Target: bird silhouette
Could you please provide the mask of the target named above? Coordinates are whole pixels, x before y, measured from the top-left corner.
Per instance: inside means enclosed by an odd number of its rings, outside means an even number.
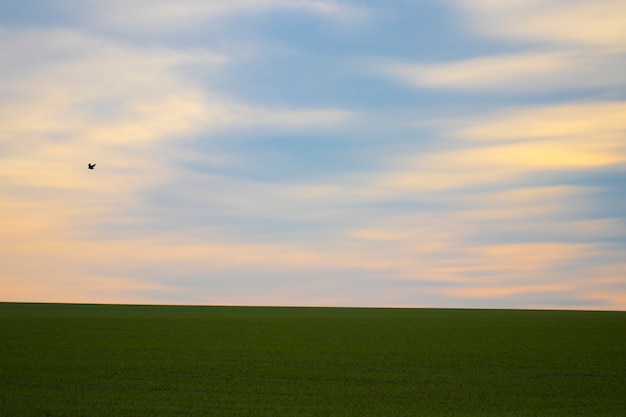
[[[88,169],[92,169],[93,170],[96,165],[94,162],[94,164],[88,163]]]

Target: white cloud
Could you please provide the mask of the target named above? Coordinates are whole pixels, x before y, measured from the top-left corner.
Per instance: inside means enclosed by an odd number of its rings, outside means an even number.
[[[380,65],[381,70],[402,82],[420,88],[432,88],[452,90],[478,91],[496,93],[539,93],[553,91],[567,91],[621,85],[626,85],[626,63],[623,59],[589,52],[533,52],[479,57],[458,61],[439,63],[413,63],[399,62]]]
[[[213,0],[209,1],[197,0],[183,0],[174,2],[166,0],[138,0],[131,2],[119,0],[89,0],[79,2],[75,6],[82,10],[87,18],[105,26],[130,30],[171,30],[186,29],[191,26],[208,21],[214,22],[225,17],[281,10],[288,10],[309,13],[338,18],[347,19],[363,16],[363,10],[334,0]]]

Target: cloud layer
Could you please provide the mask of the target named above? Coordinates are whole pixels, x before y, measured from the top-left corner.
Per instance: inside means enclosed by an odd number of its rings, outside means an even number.
[[[626,82],[622,1],[515,1],[506,4],[486,0],[401,3],[413,13],[431,14],[445,24],[462,21],[457,36],[443,26],[416,28],[397,7],[328,1],[239,1],[221,2],[67,2],[50,4],[57,17],[43,23],[19,6],[0,20],[0,273],[1,301],[478,307],[626,309],[626,193],[626,98],[620,92]],[[442,51],[420,40],[427,33],[433,40],[454,35],[464,48]],[[397,42],[392,29],[418,40]],[[86,170],[87,162],[97,163],[95,171]]]

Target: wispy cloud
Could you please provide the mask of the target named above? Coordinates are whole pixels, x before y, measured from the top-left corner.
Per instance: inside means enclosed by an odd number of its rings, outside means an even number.
[[[214,24],[219,19],[237,16],[255,14],[274,11],[290,11],[308,13],[335,18],[349,19],[363,15],[364,10],[344,3],[330,0],[214,0],[209,2],[197,0],[185,0],[174,2],[163,0],[153,1],[141,0],[130,3],[118,0],[111,1],[95,0],[75,2],[73,8],[80,10],[88,19],[101,25],[133,31],[140,30],[158,31],[187,29],[202,22],[210,21]]]
[[[29,2],[17,4],[0,34],[0,280],[3,300],[318,305],[625,308],[623,177],[626,170],[626,105],[620,91],[626,83],[618,2],[488,1],[408,2],[378,14],[364,10],[379,5],[317,0],[131,2],[90,0],[53,3],[55,18],[26,19]],[[347,69],[346,62],[361,61],[375,55],[377,65]],[[569,30],[586,14],[593,17],[579,30]],[[413,15],[435,24],[415,25]],[[86,169],[87,161],[98,163],[94,172]],[[371,78],[372,67],[385,77]]]
[[[157,240],[159,235],[139,226],[150,219],[147,213],[159,213],[146,207],[139,197],[152,188],[176,180],[176,164],[188,154],[184,146],[198,140],[210,141],[223,131],[268,128],[275,132],[307,128],[316,129],[343,124],[352,119],[353,113],[342,109],[269,107],[247,104],[199,87],[197,81],[184,68],[202,66],[207,72],[218,71],[229,62],[227,57],[201,49],[175,50],[168,48],[141,49],[129,44],[69,30],[5,30],[1,43],[5,73],[0,88],[4,93],[0,101],[0,143],[3,149],[0,179],[2,185],[3,237],[0,241],[3,253],[3,281],[18,277],[21,284],[3,283],[4,299],[16,300],[29,293],[32,299],[44,299],[51,288],[46,283],[46,276],[54,276],[59,287],[72,286],[77,290],[60,297],[67,302],[70,298],[110,301],[122,293],[157,293],[170,290],[169,286],[147,282],[123,271],[138,263],[149,262],[164,254],[160,266],[181,265],[182,260],[191,260],[196,273],[209,258],[221,264],[285,264],[284,255],[297,264],[317,255],[289,248],[212,245],[208,243],[168,245],[149,240],[142,242],[124,241],[124,236],[140,231]],[[320,189],[308,191],[303,187],[293,191],[305,200],[320,193]],[[112,234],[110,244],[92,241],[95,233]],[[251,202],[234,195],[229,207]],[[86,175],[86,162],[97,162],[96,170]],[[113,262],[119,266],[114,272],[98,273]],[[236,185],[218,177],[214,177],[222,188]],[[109,290],[97,294],[100,283],[110,283]],[[285,192],[273,191],[276,198]]]
[[[574,103],[530,106],[513,109],[486,116],[482,120],[472,122],[467,126],[460,129],[455,133],[458,137],[481,142],[504,142],[522,139],[530,140],[567,138],[572,140],[589,138],[593,135],[593,143],[600,143],[604,142],[618,146],[623,143],[622,133],[626,127],[626,121],[623,116],[626,111],[626,103],[621,101]]]
[[[448,143],[435,150],[399,157],[391,163],[397,169],[380,177],[380,187],[387,190],[399,189],[426,190],[446,189],[509,182],[533,173],[563,170],[600,168],[626,162],[626,152],[624,132],[625,124],[623,116],[626,106],[623,102],[601,103],[589,103],[531,107],[485,116],[482,122],[473,122],[469,126],[455,129],[448,138]]]
[[[504,2],[496,0],[455,0],[452,4],[468,13],[473,23],[473,29],[485,35],[498,39],[506,38],[519,41],[549,42],[562,45],[573,45],[598,48],[607,48],[614,51],[624,51],[626,47],[626,35],[623,29],[626,25],[626,6],[622,0],[517,0]]]
[[[468,28],[470,33],[514,46],[515,52],[496,54],[482,54],[466,58],[437,62],[383,60],[373,66],[373,70],[383,73],[403,83],[416,87],[498,94],[527,94],[588,90],[593,88],[622,87],[626,84],[626,61],[623,56],[626,46],[626,36],[622,28],[626,25],[626,7],[621,0],[579,1],[523,0],[507,2],[488,0],[454,1],[449,2],[469,24]]]
[[[203,50],[175,50],[164,48],[141,50],[126,44],[65,30],[41,31],[5,31],[2,44],[6,75],[1,86],[6,98],[0,102],[1,140],[10,153],[6,153],[2,171],[5,181],[51,187],[88,187],[87,179],[77,179],[68,161],[87,161],[98,158],[120,175],[107,179],[127,187],[129,180],[119,181],[130,172],[150,172],[140,177],[134,176],[135,185],[146,185],[167,174],[166,154],[161,153],[156,146],[176,138],[190,138],[197,134],[226,128],[239,129],[255,126],[282,128],[334,125],[344,123],[352,117],[351,112],[339,109],[266,108],[242,103],[206,89],[198,89],[196,80],[188,77],[182,69],[188,66],[201,65],[211,71],[229,61],[226,57]],[[36,176],[37,167],[44,163],[55,175],[44,177]],[[23,67],[25,71],[14,70]]]
[[[463,60],[439,63],[425,63],[395,62],[378,65],[381,71],[390,75],[399,81],[415,87],[503,94],[514,93],[518,94],[543,93],[558,91],[584,90],[590,88],[626,85],[626,64],[622,58],[591,52],[558,51],[554,52],[525,52],[502,55],[481,56]]]

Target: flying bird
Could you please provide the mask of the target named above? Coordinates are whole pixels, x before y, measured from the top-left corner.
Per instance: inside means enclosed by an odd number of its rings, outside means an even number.
[[[94,162],[94,164],[88,163],[88,169],[92,169],[93,170],[96,165]]]

